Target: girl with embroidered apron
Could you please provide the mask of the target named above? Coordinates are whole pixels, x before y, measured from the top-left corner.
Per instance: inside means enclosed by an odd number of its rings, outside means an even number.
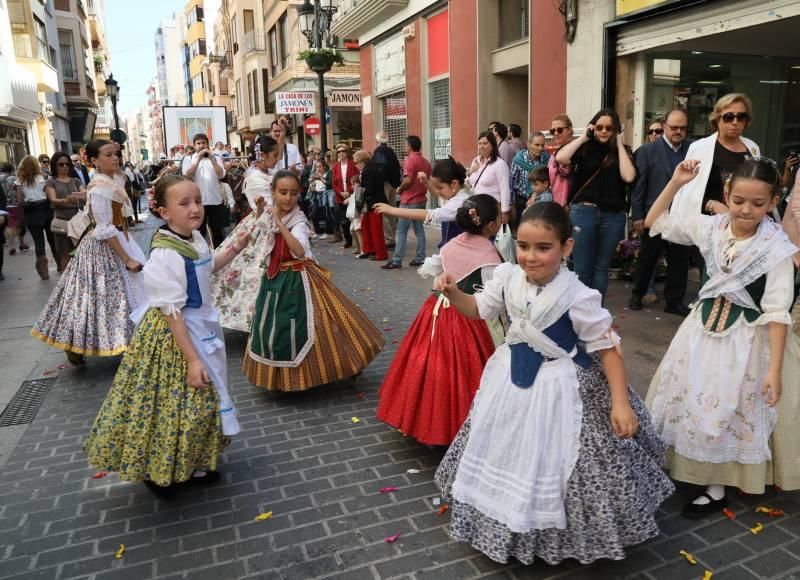
[[[298,205],[301,188],[299,179],[293,172],[282,170],[275,175],[272,184],[273,205],[266,209],[270,224],[265,233],[264,273],[257,299],[243,365],[243,372],[252,383],[270,390],[285,391],[303,390],[357,375],[377,356],[385,343],[380,333],[359,308],[342,294],[329,280],[330,274],[315,263],[310,248],[310,225]]]
[[[244,193],[253,211],[239,223],[220,246],[225,249],[232,247],[242,232],[251,232],[253,240],[230,264],[216,272],[212,279],[212,290],[221,325],[226,328],[245,332],[249,332],[256,299],[264,272],[263,261],[266,254],[265,248],[268,237],[265,233],[269,222],[269,217],[263,209],[272,205],[271,185],[272,177],[270,173],[280,158],[280,144],[268,136],[260,136],[256,143],[257,160],[253,170],[245,179]]]
[[[149,301],[133,315],[137,323],[135,336],[120,366],[111,389],[95,421],[85,446],[90,464],[99,469],[117,472],[124,481],[144,481],[158,494],[173,484],[190,480],[210,482],[220,478],[216,472],[217,458],[228,438],[238,433],[240,428],[228,389],[224,338],[213,303],[210,289],[212,272],[228,263],[249,241],[249,232],[242,232],[234,246],[212,252],[198,230],[203,222],[202,194],[192,181],[178,174],[162,178],[155,185],[153,211],[168,223],[154,235],[150,257],[143,271]]]
[[[484,366],[496,347],[489,328],[484,320],[470,320],[458,312],[440,292],[434,292],[425,303],[402,342],[381,387],[377,416],[381,420],[428,445],[450,445],[466,418],[479,385]],[[492,196],[480,194],[467,199],[458,210],[455,223],[465,232],[443,246],[438,254],[426,259],[418,274],[425,278],[437,276],[446,271],[453,276],[462,291],[471,295],[490,279],[495,268],[503,261],[490,239],[500,228],[500,206]]]
[[[726,505],[725,486],[735,486],[748,493],[763,493],[766,485],[774,483],[785,489],[800,489],[800,448],[794,431],[791,445],[774,446],[783,429],[780,416],[800,417],[796,380],[782,384],[781,375],[793,293],[793,255],[797,250],[780,226],[766,216],[777,204],[781,176],[769,160],[750,158],[735,170],[730,181],[727,214],[686,216],[665,213],[677,191],[703,172],[700,161],[688,159],[677,166],[672,178],[648,214],[646,224],[671,242],[698,246],[706,264],[702,288],[691,313],[676,334],[652,382],[647,398],[656,426],[669,448],[666,465],[673,479],[706,486],[705,492],[684,507],[683,514],[693,519],[717,512]],[[723,204],[716,203],[710,209],[714,211]]]
[[[423,172],[418,174],[417,178],[424,182],[433,195],[444,201],[442,206],[431,210],[399,208],[385,203],[378,203],[374,205],[374,210],[379,214],[416,221],[424,221],[425,225],[441,228],[441,240],[438,246],[440,248],[450,241],[464,232],[457,222],[456,216],[459,209],[470,196],[464,185],[466,180],[466,169],[452,157],[435,162],[429,180]],[[391,261],[380,268],[388,270],[401,268],[402,264]]]
[[[52,346],[65,350],[72,364],[83,364],[86,356],[115,356],[125,351],[133,335],[134,326],[129,316],[146,301],[141,270],[145,260],[142,250],[128,232],[128,218],[133,216],[133,210],[118,169],[119,161],[113,143],[103,140],[95,140],[87,145],[86,151],[96,169],[87,191],[87,201],[94,226],[85,233],[77,248],[75,257],[69,263],[31,332],[33,336]]]
[[[452,510],[450,536],[471,545],[496,561],[506,563],[512,556],[528,565],[539,557],[551,565],[571,557],[585,564],[600,558],[624,559],[625,548],[659,535],[654,513],[675,488],[661,469],[664,450],[642,401],[627,385],[624,366],[609,312],[602,308],[600,294],[582,284],[576,275],[561,265],[573,246],[570,221],[564,208],[553,202],[542,202],[525,211],[517,231],[517,264],[500,264],[483,291],[471,296],[460,291],[448,271],[437,278],[436,286],[462,314],[470,318],[494,318],[505,311],[511,323],[504,342],[487,362],[470,414],[439,467],[434,479]]]

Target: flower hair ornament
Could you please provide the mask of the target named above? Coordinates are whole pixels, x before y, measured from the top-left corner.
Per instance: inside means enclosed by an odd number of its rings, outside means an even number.
[[[148,209],[154,212],[158,208],[155,196],[155,187],[151,187],[147,189]]]
[[[468,210],[469,217],[470,215],[471,220],[476,226],[480,226],[481,224],[481,219],[477,212],[476,208],[473,207]]]

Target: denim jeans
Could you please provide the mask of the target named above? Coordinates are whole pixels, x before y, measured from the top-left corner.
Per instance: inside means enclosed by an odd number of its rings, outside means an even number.
[[[392,263],[401,265],[405,255],[406,246],[409,227],[413,224],[415,235],[417,239],[416,254],[414,259],[418,262],[424,261],[426,256],[426,244],[424,226],[423,221],[414,221],[401,218],[398,220],[396,234],[396,245],[392,259]],[[426,202],[413,204],[401,204],[399,208],[408,209],[425,209]]]
[[[572,255],[575,272],[584,284],[599,291],[604,300],[608,285],[608,272],[610,264],[619,243],[624,238],[626,216],[624,211],[612,212],[601,210],[594,206],[576,204],[572,206],[570,216],[574,230],[573,235],[575,243]]]

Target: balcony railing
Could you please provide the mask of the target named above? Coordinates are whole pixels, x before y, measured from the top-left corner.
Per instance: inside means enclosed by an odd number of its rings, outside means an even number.
[[[266,38],[263,30],[258,29],[254,29],[244,35],[242,39],[242,45],[243,55],[245,56],[252,52],[262,52],[266,51]]]
[[[220,63],[220,72],[224,71],[228,68],[232,67],[232,56],[231,51],[225,51],[220,54],[213,54],[209,55],[209,63]]]

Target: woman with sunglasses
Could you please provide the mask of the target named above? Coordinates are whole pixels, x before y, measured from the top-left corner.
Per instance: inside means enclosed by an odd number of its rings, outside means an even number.
[[[635,180],[636,171],[630,150],[624,145],[621,134],[622,128],[618,114],[613,109],[601,109],[591,120],[584,134],[558,151],[555,158],[559,164],[572,166],[572,183],[567,201],[572,223],[575,228],[573,258],[575,272],[584,284],[597,290],[604,298],[608,285],[608,269],[619,242],[624,237],[628,202],[628,186]]]
[[[566,201],[569,193],[570,183],[570,171],[569,166],[559,164],[556,160],[556,155],[551,155],[548,164],[548,168],[551,191],[553,195],[553,200],[563,206],[566,205]],[[573,140],[573,125],[569,116],[565,114],[559,114],[552,120],[550,131],[550,135],[553,139],[553,143],[556,149],[560,149]]]
[[[746,95],[741,93],[731,93],[722,97],[717,101],[709,119],[715,131],[712,135],[694,142],[690,146],[686,158],[700,161],[697,178],[681,188],[671,206],[670,213],[685,218],[689,218],[699,213],[716,214],[727,211],[727,182],[736,170],[748,156],[760,157],[760,150],[757,144],[742,135],[752,120],[752,102]]]
[[[661,119],[656,119],[648,126],[645,144],[656,142],[664,133],[663,122]]]
[[[79,207],[85,205],[86,197],[85,188],[78,179],[70,176],[72,165],[70,156],[62,152],[57,152],[51,157],[50,168],[51,175],[45,183],[44,189],[55,214],[50,226],[55,242],[57,272],[62,273],[70,259],[70,252],[75,249],[75,245],[66,233],[69,220],[77,214]]]

